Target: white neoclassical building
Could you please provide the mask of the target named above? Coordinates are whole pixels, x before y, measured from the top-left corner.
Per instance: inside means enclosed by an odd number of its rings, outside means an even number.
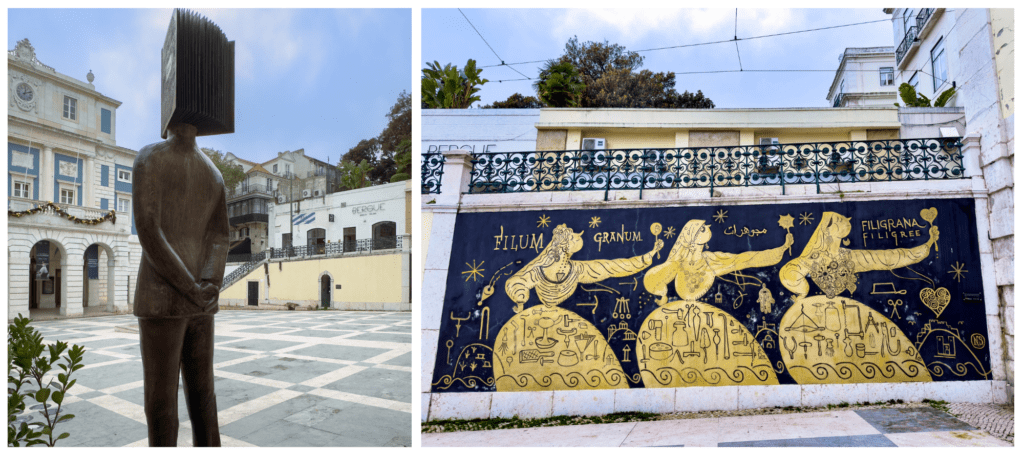
[[[141,252],[131,211],[132,168],[137,152],[116,145],[116,110],[122,103],[96,91],[91,70],[86,76],[88,83],[60,73],[39,61],[28,39],[23,39],[8,54],[8,320],[21,315],[57,314],[61,316],[76,316],[85,312],[130,310]]]

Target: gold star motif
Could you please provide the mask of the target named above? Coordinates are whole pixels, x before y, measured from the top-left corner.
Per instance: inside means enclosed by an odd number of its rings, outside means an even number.
[[[670,226],[665,230],[663,234],[665,238],[671,238],[675,236],[675,231],[674,227]]]
[[[601,222],[600,217],[594,215],[591,219],[589,224],[590,228],[597,228]]]
[[[804,225],[809,225],[813,223],[814,219],[813,215],[809,212],[800,215],[800,220],[799,224]]]
[[[958,262],[951,266],[952,270],[946,273],[955,273],[954,277],[959,283],[961,279],[968,271],[964,269],[965,265]]]
[[[462,272],[463,275],[469,274],[464,281],[469,281],[470,277],[476,282],[476,276],[478,276],[482,279],[484,276],[482,272],[486,269],[479,268],[484,264],[484,261],[477,265],[475,259],[472,266],[467,262],[466,264],[469,268],[470,266],[470,270]]]
[[[548,227],[548,226],[550,222],[550,217],[547,216],[542,214],[538,222],[538,227]]]
[[[724,223],[726,218],[727,218],[727,211],[725,210],[719,210],[714,217],[715,220],[720,223]]]

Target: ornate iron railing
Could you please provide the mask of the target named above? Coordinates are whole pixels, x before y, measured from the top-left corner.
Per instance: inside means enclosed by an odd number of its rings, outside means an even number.
[[[923,31],[924,27],[935,10],[935,8],[921,8],[916,18],[916,24],[919,31]]]
[[[363,253],[376,250],[395,249],[402,249],[402,236],[387,236],[373,239],[365,239],[321,244],[317,245],[308,245],[278,248],[272,248],[268,250],[272,259],[290,258],[327,255],[331,256],[349,253]]]
[[[909,26],[904,38],[896,50],[896,58],[897,64],[901,63],[905,55],[906,55],[917,38],[919,29],[916,25],[910,27]]]
[[[443,174],[443,167],[445,160],[442,154],[438,153],[425,153],[420,157],[422,158],[421,173],[421,194],[439,194],[441,190],[441,178]]]
[[[639,190],[641,199],[643,189],[709,188],[713,195],[714,187],[809,184],[819,185],[823,183],[920,180],[964,178],[961,138],[914,139],[782,144],[767,146],[733,146],[690,148],[544,151],[489,153],[472,153],[469,193],[510,193],[514,192],[604,190],[606,201],[608,190]]]

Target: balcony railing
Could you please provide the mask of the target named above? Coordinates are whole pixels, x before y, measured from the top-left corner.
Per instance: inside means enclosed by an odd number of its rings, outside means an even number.
[[[421,178],[421,194],[439,194],[441,189],[441,178],[443,174],[443,167],[445,160],[442,154],[438,153],[422,153]]]
[[[921,8],[916,18],[916,25],[919,32],[923,32],[928,21],[931,16],[935,11],[935,8]]]
[[[247,195],[257,193],[273,196],[275,192],[265,185],[255,184],[250,184],[248,185],[243,185],[238,188],[233,188],[228,191],[227,198],[230,199]]]
[[[768,146],[733,146],[696,148],[539,151],[472,154],[469,193],[510,193],[519,192],[604,190],[606,201],[609,190],[639,190],[641,198],[643,189],[709,188],[713,195],[715,187],[735,187],[780,185],[807,184],[819,185],[823,183],[921,180],[965,178],[961,138],[916,139],[783,144]]]
[[[840,93],[835,96],[834,100],[833,107],[840,107],[842,103],[845,96],[845,94],[844,93]]]
[[[915,25],[909,27],[902,41],[896,50],[896,58],[898,66],[902,62],[904,57],[906,56],[914,42],[916,41],[918,37],[919,27]]]
[[[297,246],[280,248],[272,248],[268,250],[272,259],[317,256],[327,256],[342,255],[348,253],[363,253],[377,250],[402,249],[402,236],[386,236],[373,239],[367,239],[312,245]]]

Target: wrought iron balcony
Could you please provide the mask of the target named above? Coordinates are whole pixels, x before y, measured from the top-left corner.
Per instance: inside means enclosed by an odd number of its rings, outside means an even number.
[[[715,187],[737,187],[852,182],[897,181],[965,178],[960,138],[830,142],[791,144],[658,149],[539,151],[472,154],[469,193],[512,193],[519,192],[604,190],[606,199],[609,190],[639,190],[650,189],[707,188],[713,193]]]
[[[421,178],[421,194],[439,194],[441,189],[441,178],[443,174],[443,167],[445,160],[442,154],[438,153],[422,153]]]
[[[248,213],[232,216],[228,219],[231,226],[235,226],[246,223],[257,222],[267,223],[269,219],[268,214],[264,213],[260,213],[257,211],[253,211]]]
[[[936,9],[934,8],[921,8],[916,18],[916,25],[919,32],[923,32],[928,21]]]
[[[901,64],[904,58],[908,53],[918,37],[919,27],[915,25],[909,27],[905,35],[903,40],[897,48],[895,53],[896,55],[897,65]]]

